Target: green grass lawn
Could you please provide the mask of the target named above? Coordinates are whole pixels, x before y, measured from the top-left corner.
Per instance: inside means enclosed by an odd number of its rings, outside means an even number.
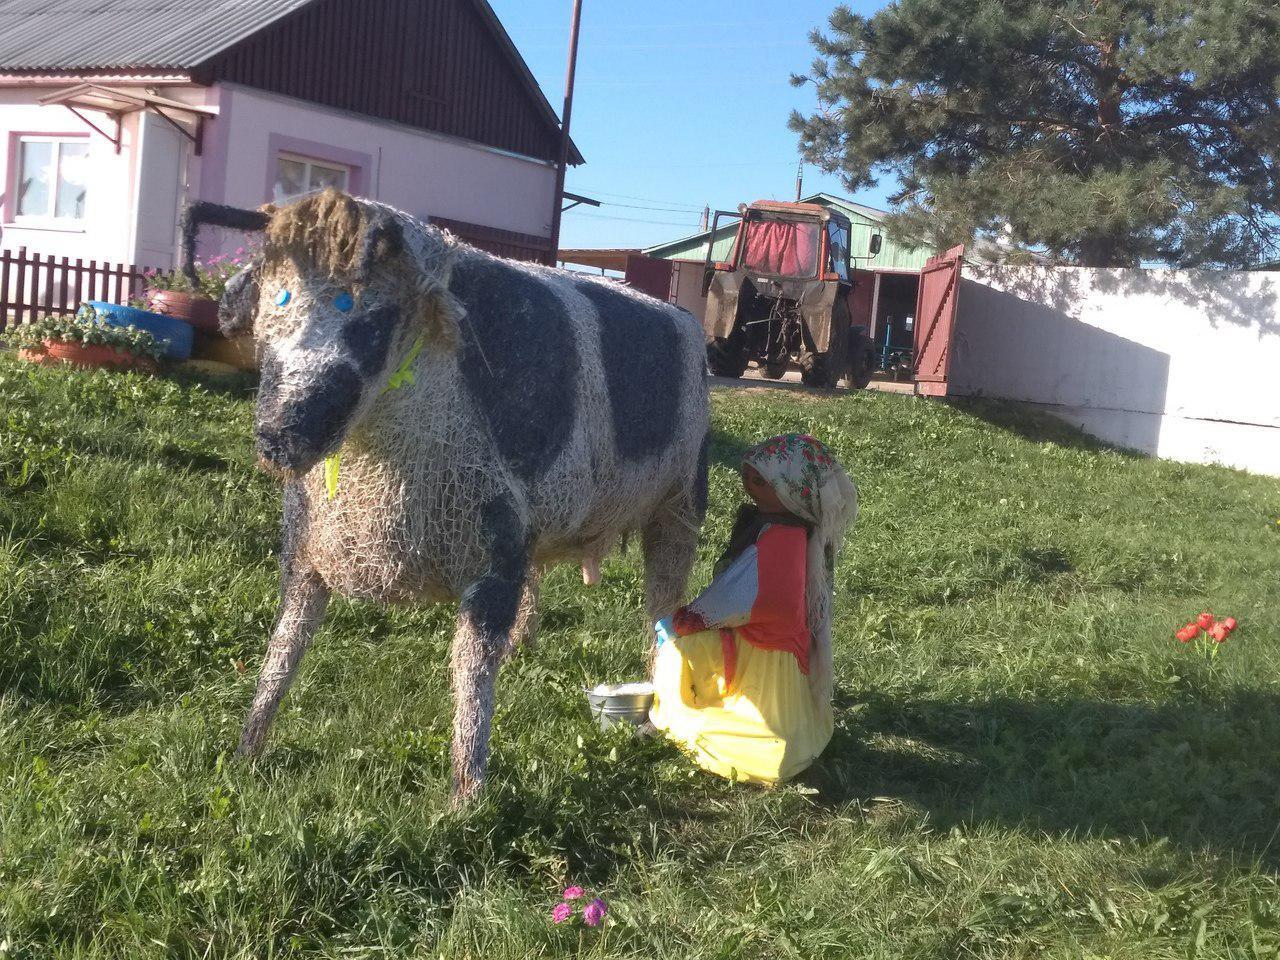
[[[1280,525],[1280,483],[1227,470],[1148,461],[1097,446],[1065,428],[994,404],[953,406],[889,395],[716,394],[711,513],[692,588],[704,583],[739,499],[735,456],[756,438],[800,428],[828,440],[860,485],[863,512],[839,566],[836,739],[804,781],[767,793],[698,774],[667,744],[592,729],[582,685],[639,676],[645,657],[638,550],[609,559],[600,588],[582,588],[575,570],[556,571],[545,589],[540,643],[503,667],[487,794],[463,814],[447,813],[450,607],[398,609],[337,601],[280,714],[269,751],[252,767],[230,758],[275,608],[279,489],[252,468],[250,396],[193,383],[36,369],[0,355],[0,958],[321,957],[515,958],[568,955],[651,958],[1272,957],[1280,950]],[[1212,665],[1173,640],[1173,630],[1204,608],[1237,616],[1243,625]],[[609,924],[595,932],[553,927],[548,914],[566,882],[581,883],[610,902]]]

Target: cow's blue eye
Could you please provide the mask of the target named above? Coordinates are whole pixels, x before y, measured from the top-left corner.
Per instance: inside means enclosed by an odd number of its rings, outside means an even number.
[[[284,307],[291,301],[291,292],[286,288],[281,288],[278,292],[275,298],[275,305],[279,307]]]
[[[345,313],[351,311],[354,306],[354,299],[351,293],[347,291],[343,291],[336,296],[334,302],[334,306],[340,311]]]

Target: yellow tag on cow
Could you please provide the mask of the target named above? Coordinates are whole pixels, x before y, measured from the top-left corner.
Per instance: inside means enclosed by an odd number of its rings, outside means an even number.
[[[335,453],[324,460],[325,467],[324,472],[326,485],[329,499],[335,499],[338,485],[341,459],[341,453]]]
[[[408,384],[415,383],[415,375],[411,367],[424,346],[424,338],[420,335],[415,341],[405,359],[395,373],[391,376],[386,387],[383,392],[384,394]]]

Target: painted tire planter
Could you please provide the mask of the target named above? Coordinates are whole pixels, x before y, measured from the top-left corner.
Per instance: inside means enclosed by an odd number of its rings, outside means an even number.
[[[149,357],[142,357],[99,344],[87,345],[81,343],[56,340],[45,340],[40,349],[23,349],[18,352],[19,358],[26,361],[46,365],[69,363],[79,367],[135,370],[140,372],[155,373],[158,365]]]
[[[189,323],[195,330],[214,335],[219,332],[218,311],[217,301],[204,297],[177,291],[151,291],[149,297],[154,312]]]
[[[190,324],[175,318],[127,306],[95,301],[86,301],[84,306],[92,309],[94,316],[101,322],[109,326],[124,327],[133,326],[150,333],[165,345],[164,360],[186,360],[191,356],[194,340],[194,330]]]

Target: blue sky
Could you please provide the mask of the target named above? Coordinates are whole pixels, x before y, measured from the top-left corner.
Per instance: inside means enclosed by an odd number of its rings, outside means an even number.
[[[792,108],[808,112],[816,103],[812,87],[792,88],[787,80],[792,72],[805,72],[814,55],[806,35],[814,26],[823,26],[839,0],[737,0],[727,3],[651,0],[642,3],[584,0],[572,134],[588,163],[569,171],[566,189],[606,202],[601,208],[578,208],[564,215],[563,247],[642,247],[696,232],[703,204],[726,209],[757,198],[793,199],[798,158],[796,137],[786,126]],[[490,0],[557,112],[561,111],[572,0]],[[805,167],[805,192],[847,193],[836,177]],[[884,186],[857,195],[861,202],[884,207]],[[849,3],[859,13],[884,5],[876,0]]]

